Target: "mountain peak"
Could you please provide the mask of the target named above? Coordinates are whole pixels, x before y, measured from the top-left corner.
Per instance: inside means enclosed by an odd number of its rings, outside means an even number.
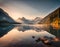
[[[26,20],[26,18],[24,17],[20,18],[23,20]]]
[[[20,18],[20,17],[16,20],[25,20],[27,18],[24,17]]]
[[[0,10],[0,12],[3,12],[4,11],[1,7]]]

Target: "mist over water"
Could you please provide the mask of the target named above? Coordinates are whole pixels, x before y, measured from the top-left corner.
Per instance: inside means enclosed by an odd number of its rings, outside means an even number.
[[[27,45],[32,45],[30,47],[35,45],[36,41],[34,41],[40,37],[48,36],[49,37],[55,37],[55,36],[42,29],[41,30],[37,30],[41,28],[39,27],[43,28],[39,25],[40,26],[36,25],[29,25],[23,24],[25,25],[22,25],[18,26],[20,25],[15,25],[15,27],[2,37],[0,39],[0,47],[20,47],[18,46],[24,47],[22,45],[26,46],[27,47]],[[32,38],[32,36],[35,36],[35,39]],[[38,28],[37,29],[37,27],[38,27]]]

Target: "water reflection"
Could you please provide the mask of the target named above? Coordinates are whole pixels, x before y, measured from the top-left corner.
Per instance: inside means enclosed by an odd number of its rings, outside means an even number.
[[[50,25],[49,28],[49,32],[59,38],[60,38],[60,29],[58,25],[58,28],[54,28],[54,27]]]
[[[8,24],[10,25],[0,24],[1,25],[0,28],[0,37],[4,36],[6,34],[15,27],[13,26],[15,25]],[[2,25],[3,25],[3,26],[2,27]]]
[[[30,46],[31,47],[35,46],[36,43],[36,41],[35,41],[37,38],[39,38],[39,37],[48,36],[48,37],[55,37],[54,35],[51,34],[46,31],[46,28],[45,28],[45,31],[43,27],[46,27],[42,25],[15,25],[13,26],[13,25],[8,26],[8,28],[5,29],[8,30],[11,28],[12,30],[10,30],[7,34],[3,36],[2,38],[0,38],[0,44],[1,44],[0,47],[27,47]],[[42,45],[44,45],[42,42],[39,43],[38,46],[40,46],[40,44]],[[35,36],[35,39],[32,38],[32,36]],[[22,32],[24,30],[24,32]],[[38,32],[38,31],[40,31]],[[15,27],[14,26],[15,26]],[[14,28],[13,27],[14,27]],[[13,29],[12,28],[13,28]],[[48,29],[48,28],[47,28]]]

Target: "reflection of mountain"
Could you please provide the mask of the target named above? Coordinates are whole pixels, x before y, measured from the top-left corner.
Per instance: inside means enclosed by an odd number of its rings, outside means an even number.
[[[20,31],[24,31],[23,32],[27,30],[34,30],[38,32],[40,32],[42,29],[42,27],[38,27],[27,25],[19,25],[17,29]]]
[[[1,37],[9,31],[14,27],[12,24],[12,26],[8,23],[14,23],[15,22],[4,10],[0,8],[0,37]]]

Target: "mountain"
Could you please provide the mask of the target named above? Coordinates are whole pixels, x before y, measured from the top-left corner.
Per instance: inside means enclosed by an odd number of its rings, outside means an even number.
[[[1,7],[0,10],[0,23],[4,24],[1,22],[13,24],[19,24],[21,23],[17,23],[15,20],[11,18],[7,12],[5,12]]]
[[[41,17],[37,17],[32,21],[36,24],[37,24],[43,19]]]
[[[2,9],[0,7],[0,37],[4,36],[4,35],[10,31],[10,30],[14,28],[14,25],[10,26],[12,25],[8,23],[14,23],[12,22],[16,23],[15,22],[8,14],[9,13],[7,13]]]
[[[15,22],[8,14],[8,13],[4,11],[4,10],[0,8],[0,21],[3,20],[11,22]]]
[[[43,18],[37,17],[33,20],[26,19],[25,17],[21,17],[23,18],[18,18],[16,21],[20,23],[27,24],[38,24],[42,19]]]
[[[19,19],[18,17],[17,22],[24,24],[33,24],[33,21],[29,20],[24,17],[20,18]]]

